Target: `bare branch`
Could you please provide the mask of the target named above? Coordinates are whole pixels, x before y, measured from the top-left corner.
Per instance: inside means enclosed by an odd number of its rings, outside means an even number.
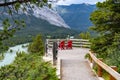
[[[3,6],[7,6],[12,5],[16,3],[26,3],[32,1],[30,0],[18,0],[16,1],[8,2],[0,3],[0,7]]]

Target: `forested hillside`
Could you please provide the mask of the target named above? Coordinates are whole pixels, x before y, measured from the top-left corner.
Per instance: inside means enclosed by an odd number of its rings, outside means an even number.
[[[30,23],[25,26],[27,27],[24,27],[19,30],[14,34],[12,38],[10,38],[7,40],[5,40],[5,44],[13,46],[12,45],[20,44],[28,42],[31,42],[33,37],[37,35],[38,34],[42,34],[45,40],[45,38],[66,38],[68,34],[69,35],[72,35],[70,36],[75,35],[78,33],[78,32],[74,30],[68,28],[60,27],[53,25],[52,25],[48,22],[45,20],[40,19],[33,17],[31,21],[29,22]]]
[[[90,20],[89,21],[90,15],[96,8],[96,5],[84,4],[73,4],[71,5],[66,5],[68,6],[63,5],[57,6],[56,9],[61,16],[68,25],[73,29],[80,31],[84,31],[88,30],[89,27],[93,25],[92,24]]]

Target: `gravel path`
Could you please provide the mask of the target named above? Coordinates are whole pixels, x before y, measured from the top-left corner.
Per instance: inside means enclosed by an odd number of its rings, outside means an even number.
[[[79,48],[74,48],[71,50],[59,50],[58,53],[58,58],[61,59],[62,59],[62,80],[98,80],[98,79],[94,73],[93,72],[89,65],[87,60],[84,58],[85,54],[89,52],[89,49]]]

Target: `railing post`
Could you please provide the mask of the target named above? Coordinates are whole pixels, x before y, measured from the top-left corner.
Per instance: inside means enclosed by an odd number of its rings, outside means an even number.
[[[111,66],[112,69],[116,71],[117,71],[117,67],[115,66]],[[110,76],[110,80],[116,80],[111,74]]]
[[[45,56],[47,56],[48,50],[48,45],[49,44],[45,43]]]
[[[91,64],[93,61],[91,55],[89,59]],[[93,55],[93,51],[90,50],[90,51]]]
[[[57,56],[58,50],[57,51],[58,46],[56,42],[53,42],[53,65],[56,65]]]
[[[90,63],[92,63],[92,58],[90,57],[89,61],[90,59]]]
[[[89,59],[90,63],[90,67],[93,68],[94,64],[93,66],[93,61],[90,55]]]
[[[102,70],[101,66],[98,65],[98,77],[102,77],[102,76],[103,68]],[[98,59],[101,61],[103,61],[103,59],[101,58]]]
[[[50,40],[46,39],[45,46],[45,56],[49,55],[48,54],[48,47],[49,49],[48,45],[49,41]]]

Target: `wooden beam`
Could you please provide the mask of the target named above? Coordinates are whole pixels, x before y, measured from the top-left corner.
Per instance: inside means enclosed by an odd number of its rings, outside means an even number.
[[[97,68],[98,73],[97,73],[99,77],[102,77],[103,72],[102,74],[103,70],[102,68],[99,64],[98,66],[98,70]],[[103,61],[103,59],[101,58],[98,59],[101,61]]]
[[[111,75],[117,80],[120,80],[120,74],[107,65],[98,59],[90,52],[89,53],[93,61],[95,61],[95,63],[99,65],[100,67],[101,65],[101,69],[102,68]]]
[[[117,67],[115,66],[111,66],[112,69],[116,71],[117,71]],[[116,80],[111,74],[110,76],[110,80]]]

